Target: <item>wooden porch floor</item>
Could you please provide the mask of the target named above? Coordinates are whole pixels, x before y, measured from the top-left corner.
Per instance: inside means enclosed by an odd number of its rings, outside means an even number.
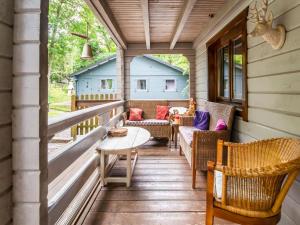
[[[92,225],[169,225],[205,224],[206,192],[206,178],[203,174],[198,176],[198,190],[191,190],[191,170],[184,156],[179,156],[177,151],[172,151],[167,147],[165,143],[157,143],[151,142],[147,145],[142,147],[139,151],[139,156],[133,176],[131,188],[127,188],[122,184],[109,184],[107,187],[99,188],[85,210],[88,213],[83,213],[77,224]],[[122,161],[117,162],[112,171],[113,175],[125,174],[125,169],[121,166],[126,162]],[[214,224],[233,224],[225,221],[216,219]]]

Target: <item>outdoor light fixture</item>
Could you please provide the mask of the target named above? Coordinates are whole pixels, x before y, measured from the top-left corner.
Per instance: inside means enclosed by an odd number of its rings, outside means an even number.
[[[71,34],[78,37],[86,40],[86,43],[84,44],[81,56],[81,60],[82,59],[86,60],[93,59],[93,54],[91,45],[89,44],[88,29],[89,24],[87,23],[86,35],[81,34],[73,32],[71,32]]]

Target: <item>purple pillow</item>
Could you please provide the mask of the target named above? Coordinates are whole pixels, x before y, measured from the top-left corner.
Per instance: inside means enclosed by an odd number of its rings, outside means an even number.
[[[195,117],[193,123],[194,127],[195,127],[201,130],[208,130],[209,126],[209,121],[210,117],[209,112],[197,110],[195,112]]]
[[[217,124],[215,128],[215,131],[227,130],[227,126],[224,120],[223,119],[219,119],[217,122]]]

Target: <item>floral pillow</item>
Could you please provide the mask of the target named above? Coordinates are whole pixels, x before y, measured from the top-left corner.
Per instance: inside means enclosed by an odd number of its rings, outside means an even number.
[[[142,114],[143,110],[139,108],[130,108],[130,112],[129,119],[131,121],[141,121],[142,119]]]
[[[168,116],[169,111],[169,107],[167,106],[163,106],[157,105],[156,108],[156,119],[161,120],[166,120]]]

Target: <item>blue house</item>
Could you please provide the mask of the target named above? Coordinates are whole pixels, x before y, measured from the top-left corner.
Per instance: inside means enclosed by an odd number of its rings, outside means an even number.
[[[131,64],[130,71],[131,71],[130,78],[131,91],[130,96],[131,99],[184,99],[189,98],[187,94],[183,93],[183,89],[187,86],[188,75],[183,75],[184,71],[180,68],[156,58],[148,55],[142,55],[134,58]],[[118,88],[116,76],[116,56],[113,56],[100,61],[72,74],[75,86],[76,95],[89,94],[114,94]]]

